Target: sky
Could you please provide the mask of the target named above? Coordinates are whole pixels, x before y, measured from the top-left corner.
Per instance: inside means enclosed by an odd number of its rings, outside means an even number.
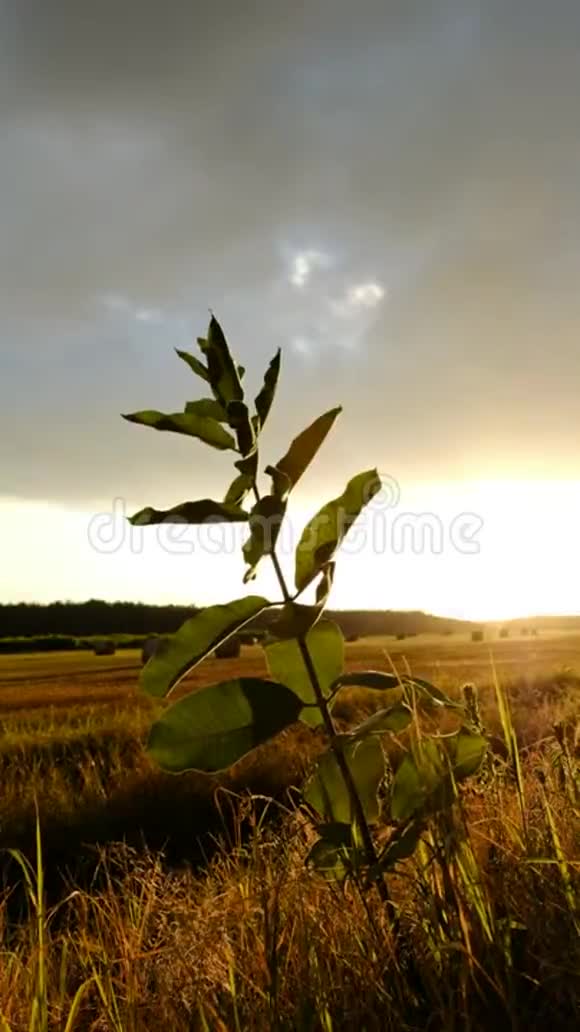
[[[341,419],[295,493],[282,560],[291,574],[292,542],[309,516],[360,470],[377,466],[386,487],[355,541],[341,553],[331,604],[343,607],[411,608],[481,620],[546,612],[580,612],[578,411],[580,296],[580,135],[576,129],[580,76],[580,8],[574,0],[381,0],[198,4],[128,0],[85,5],[68,0],[0,0],[0,601],[105,598],[210,603],[244,595],[239,539],[165,541],[153,529],[135,542],[124,517],[148,504],[164,509],[192,497],[221,497],[230,478],[231,458],[190,440],[128,424],[119,414],[145,408],[178,411],[201,391],[173,349],[192,349],[214,311],[256,389],[275,348],[282,347],[282,379],[264,440],[265,462],[280,459],[292,437],[322,411],[342,403]],[[276,591],[266,569],[250,590]]]

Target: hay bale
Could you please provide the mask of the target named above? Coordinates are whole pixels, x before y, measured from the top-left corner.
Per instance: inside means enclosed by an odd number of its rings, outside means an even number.
[[[93,652],[95,656],[113,655],[116,653],[116,649],[115,645],[112,641],[104,640],[93,643]]]

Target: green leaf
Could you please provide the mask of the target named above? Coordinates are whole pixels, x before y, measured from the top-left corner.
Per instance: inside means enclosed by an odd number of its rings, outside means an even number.
[[[300,719],[313,726],[322,723],[322,717],[316,703],[316,697],[304,661],[299,641],[295,638],[286,640],[266,642],[264,646],[268,667],[272,677],[285,683],[307,706],[300,715]],[[327,620],[320,620],[303,638],[322,692],[326,696],[332,683],[342,668],[344,655],[344,643],[340,628],[334,623]]]
[[[230,427],[235,430],[237,440],[238,448],[242,456],[246,457],[255,449],[256,443],[256,437],[247,405],[241,401],[235,400],[228,403],[227,410],[227,417]]]
[[[412,820],[400,828],[396,829],[380,856],[379,865],[382,870],[391,869],[396,863],[408,858],[413,854],[418,844],[425,826],[421,820]]]
[[[183,503],[166,510],[157,510],[151,507],[146,507],[127,519],[129,523],[136,526],[143,526],[157,524],[179,524],[198,525],[207,523],[246,522],[249,514],[234,504],[226,504],[207,499]]]
[[[207,339],[198,338],[198,344],[206,357],[210,384],[216,400],[225,407],[233,400],[243,400],[243,391],[239,371],[232,357],[224,334],[221,327],[212,314],[209,326]]]
[[[476,773],[483,761],[488,747],[488,742],[484,736],[467,728],[462,728],[449,740],[448,749],[452,764],[454,778],[459,781]]]
[[[227,415],[226,411],[222,405],[214,399],[204,398],[198,400],[187,402],[185,406],[185,412],[191,414],[203,417],[208,417],[222,423],[227,421]]]
[[[358,867],[365,862],[365,851],[353,843],[352,830],[351,824],[330,823],[317,826],[317,830],[321,836],[311,849],[306,859],[307,865],[313,866],[323,877],[333,881],[342,881]]]
[[[363,670],[350,673],[341,674],[333,688],[340,688],[350,686],[365,687],[373,690],[386,691],[401,688],[404,677],[379,671],[369,670]]]
[[[175,349],[178,356],[191,368],[193,372],[206,382],[209,382],[209,372],[207,368],[198,358],[183,350]]]
[[[456,733],[436,738],[422,739],[416,748],[404,756],[393,778],[391,798],[391,813],[394,820],[408,820],[415,812],[430,813],[449,806],[455,795],[455,784],[476,772],[485,756],[487,742],[483,735],[463,727]]]
[[[179,349],[175,349],[178,356],[190,367],[192,371],[206,382],[210,382],[209,372],[208,368],[195,356],[185,351]],[[201,350],[205,353],[208,347],[208,342],[206,338],[197,337],[197,343]],[[240,381],[242,381],[246,370],[242,365],[238,365],[237,370]]]
[[[234,438],[214,419],[199,416],[193,413],[185,413],[165,414],[155,410],[146,410],[130,414],[122,414],[127,421],[165,431],[171,431],[198,438],[211,446],[221,450],[231,449],[235,451],[236,445]]]
[[[295,639],[305,636],[311,628],[315,626],[322,614],[322,610],[313,605],[303,605],[290,601],[285,603],[280,612],[280,616],[269,625],[268,632],[274,639],[280,640]]]
[[[275,393],[279,376],[281,361],[281,352],[279,348],[269,365],[264,376],[264,382],[262,387],[255,400],[255,406],[257,415],[261,429],[264,425],[271,408]]]
[[[317,825],[316,829],[320,837],[327,843],[337,847],[342,846],[351,847],[353,844],[353,827],[350,823],[330,822],[325,822]]]
[[[256,450],[247,456],[239,460],[234,463],[235,468],[241,473],[250,477],[254,480],[257,474],[258,466],[258,455]]]
[[[406,821],[419,811],[423,810],[427,802],[441,785],[445,770],[440,753],[435,742],[431,739],[424,739],[421,744],[420,757],[409,752],[402,759],[395,773],[391,789],[391,815],[394,821]]]
[[[321,618],[331,590],[335,567],[335,563],[329,563],[323,568],[321,578],[317,587],[315,605],[305,605],[290,601],[283,606],[279,617],[270,625],[269,632],[275,638],[282,639],[303,637]]]
[[[336,564],[333,562],[328,562],[321,570],[321,577],[316,589],[316,606],[322,609],[326,605],[332,588]]]
[[[244,584],[248,582],[255,577],[256,568],[260,560],[273,552],[285,512],[286,505],[278,499],[272,496],[265,496],[254,506],[249,515],[250,536],[243,546],[243,557],[249,567],[244,576]]]
[[[342,673],[333,687],[333,703],[341,688],[351,686],[357,686],[379,691],[402,690],[407,704],[413,707],[413,698],[414,692],[423,700],[435,708],[443,707],[464,712],[464,706],[449,697],[438,688],[427,681],[404,674],[394,674],[372,670]]]
[[[276,470],[285,475],[290,483],[290,488],[294,487],[313,459],[324,441],[338,415],[343,409],[339,406],[323,414],[293,440],[286,454],[276,465]]]
[[[327,820],[346,824],[354,822],[349,794],[344,782],[334,751],[330,748],[320,757],[314,774],[307,784],[303,794],[305,801]],[[378,798],[378,789],[385,770],[383,753],[379,740],[373,736],[357,742],[343,746],[343,753],[352,775],[367,822],[372,824],[377,822],[380,814]]]
[[[370,470],[359,474],[350,480],[342,494],[325,505],[305,528],[296,549],[295,572],[295,583],[298,591],[302,591],[312,580],[320,570],[332,557],[364,507],[381,488],[381,483],[376,470]]]
[[[452,699],[436,686],[423,679],[402,675],[401,679],[406,697],[412,706],[413,693],[417,693],[426,701],[431,704],[434,708],[443,707],[464,712],[465,708],[461,703]]]
[[[213,651],[218,645],[271,605],[266,598],[258,596],[248,596],[227,604],[208,607],[201,610],[183,624],[176,633],[166,639],[154,655],[144,666],[140,678],[141,689],[148,694],[157,697],[165,697],[187,673]]]
[[[398,734],[405,730],[413,720],[413,714],[409,707],[401,703],[380,710],[360,724],[349,733],[353,739],[361,739],[370,734],[382,734],[386,732]]]
[[[170,705],[152,727],[148,739],[147,750],[151,758],[165,771],[175,773],[191,770],[213,773],[227,769],[250,752],[296,721],[301,703],[285,685],[257,678],[240,678],[208,686],[193,692]]]
[[[272,466],[267,466],[264,472],[272,477],[272,482],[271,493],[282,500],[286,499],[291,489],[292,485],[288,476],[276,467]]]
[[[224,498],[224,504],[237,506],[241,504],[251,490],[253,485],[253,478],[246,474],[241,473],[233,480]]]
[[[306,858],[306,864],[312,867],[328,881],[341,882],[345,880],[351,872],[356,862],[353,855],[353,850],[341,845],[337,846],[320,838],[312,847]]]

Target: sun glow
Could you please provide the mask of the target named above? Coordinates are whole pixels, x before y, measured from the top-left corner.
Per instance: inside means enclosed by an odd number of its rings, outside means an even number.
[[[580,574],[580,481],[522,481],[514,479],[416,485],[402,491],[397,506],[368,523],[373,538],[359,556],[348,554],[336,594],[335,604],[347,605],[350,597],[360,598],[362,582],[369,607],[417,609],[474,620],[499,619],[538,614],[580,613],[578,585]]]
[[[330,605],[338,608],[419,609],[437,614],[479,620],[580,612],[580,481],[522,481],[513,479],[396,485],[399,490],[373,502],[351,530],[340,552]],[[163,603],[216,603],[248,593],[242,584],[243,564],[239,550],[244,534],[239,527],[213,528],[211,535],[161,536],[154,532],[131,536],[120,514],[114,518],[104,505],[100,514],[14,499],[0,504],[0,520],[6,547],[2,573],[2,600],[121,598]],[[278,543],[282,567],[292,583],[294,549],[304,524],[326,499],[312,498],[291,509]],[[278,599],[279,590],[266,560],[250,590]]]

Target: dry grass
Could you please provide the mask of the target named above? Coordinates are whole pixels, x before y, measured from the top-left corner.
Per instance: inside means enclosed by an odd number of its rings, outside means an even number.
[[[303,865],[310,834],[299,812],[288,810],[281,830],[274,832],[248,802],[245,814],[252,831],[244,843],[238,822],[238,841],[225,842],[202,875],[166,872],[160,857],[119,847],[102,852],[100,885],[89,892],[72,888],[63,904],[45,917],[46,1007],[50,1028],[63,1028],[80,986],[86,986],[75,1027],[83,1030],[294,1029],[377,1029],[462,1028],[571,1029],[579,999],[580,939],[558,864],[534,861],[540,849],[543,861],[556,859],[542,797],[528,782],[531,841],[526,849],[513,798],[501,788],[492,808],[484,799],[466,803],[465,823],[459,813],[444,846],[435,828],[433,853],[406,863],[390,886],[402,914],[397,941],[376,897],[363,898],[354,887],[343,892],[329,886]],[[0,1007],[9,1028],[27,1028],[38,979],[38,925],[33,914],[15,931],[4,929],[5,954],[0,976]],[[570,808],[558,801],[556,821],[562,853],[578,857],[578,828],[574,829]],[[578,869],[567,867],[573,893],[580,891]]]
[[[44,852],[42,892],[25,900],[14,888],[21,869],[13,857],[3,865],[6,893],[0,908],[0,1030],[65,1029],[88,1030],[287,1030],[498,1029],[571,1029],[580,1004],[580,818],[572,729],[564,739],[571,765],[552,729],[562,719],[571,730],[580,710],[580,638],[568,637],[494,643],[494,660],[509,695],[523,763],[523,813],[509,772],[502,763],[487,788],[466,790],[451,822],[434,821],[422,850],[389,880],[402,919],[397,939],[376,896],[330,887],[303,864],[312,832],[287,794],[324,743],[302,726],[292,728],[221,778],[163,776],[149,765],[142,745],[154,708],[136,695],[137,657],[82,657],[36,657],[0,658],[0,777],[0,846],[20,848],[35,865],[35,796],[39,803]],[[501,731],[487,645],[413,639],[409,642],[360,642],[347,646],[348,668],[389,667],[381,648],[388,645],[393,661],[455,692],[466,679],[479,684],[484,720],[496,736]],[[241,661],[209,661],[198,669],[186,688],[233,674],[262,672],[260,652],[246,649]],[[345,725],[385,702],[374,694],[353,688],[336,710]],[[69,867],[68,882],[56,874]]]

